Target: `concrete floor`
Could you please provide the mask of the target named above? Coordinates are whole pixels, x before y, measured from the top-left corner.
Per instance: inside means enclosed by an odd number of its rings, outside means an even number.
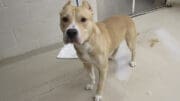
[[[180,31],[180,25],[179,21],[180,17],[180,6],[176,6],[172,8],[164,8],[154,12],[134,18],[137,26],[138,31],[141,34],[138,36],[137,55],[137,66],[134,70],[127,65],[129,59],[128,56],[129,53],[125,50],[120,50],[119,54],[116,58],[117,62],[114,61],[110,62],[110,69],[104,92],[104,96],[103,101],[180,101],[180,59],[179,55]],[[19,57],[5,60],[0,62],[0,101],[92,101],[92,97],[95,93],[95,90],[91,91],[85,91],[84,88],[85,85],[88,80],[86,77],[87,75],[80,62],[77,59],[71,60],[56,59],[59,49],[56,48],[51,50],[42,52],[42,50],[33,55],[26,55]],[[154,47],[150,47],[150,40],[155,38],[160,41]],[[171,43],[170,46],[166,44]],[[161,33],[161,37],[159,34],[156,33]],[[166,36],[170,36],[170,38]]]

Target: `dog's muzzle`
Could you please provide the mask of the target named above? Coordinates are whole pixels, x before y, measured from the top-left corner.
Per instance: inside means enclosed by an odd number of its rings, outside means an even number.
[[[71,39],[72,39],[76,38],[78,31],[75,29],[68,29],[66,33],[68,38]]]
[[[67,39],[68,37],[67,41],[73,43],[74,42],[78,42],[78,30],[74,28],[73,29],[69,29],[66,31]]]

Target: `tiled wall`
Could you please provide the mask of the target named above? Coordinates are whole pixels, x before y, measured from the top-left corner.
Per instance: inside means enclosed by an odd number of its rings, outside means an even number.
[[[50,45],[62,41],[62,34],[59,28],[59,18],[58,13],[61,8],[67,0],[0,0],[0,60],[9,57],[14,56],[25,53],[34,49],[38,49],[38,48]],[[96,12],[96,0],[89,0],[93,7]]]

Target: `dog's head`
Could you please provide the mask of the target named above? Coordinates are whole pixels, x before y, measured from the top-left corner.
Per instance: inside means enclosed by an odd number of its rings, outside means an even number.
[[[92,32],[93,30],[93,12],[91,7],[87,1],[85,0],[83,0],[82,5],[77,7],[78,6],[74,6],[71,4],[71,0],[69,0],[64,6],[61,12],[60,13],[60,27],[63,33],[63,37],[64,43],[72,43],[83,44],[88,38]]]

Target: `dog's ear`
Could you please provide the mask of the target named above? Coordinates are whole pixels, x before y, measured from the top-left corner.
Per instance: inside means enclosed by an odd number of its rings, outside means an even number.
[[[93,12],[91,5],[89,4],[87,0],[83,0],[82,2],[82,6],[88,9],[92,12]]]
[[[72,0],[67,0],[67,2],[63,7],[63,9],[68,6],[72,4],[71,1]]]

